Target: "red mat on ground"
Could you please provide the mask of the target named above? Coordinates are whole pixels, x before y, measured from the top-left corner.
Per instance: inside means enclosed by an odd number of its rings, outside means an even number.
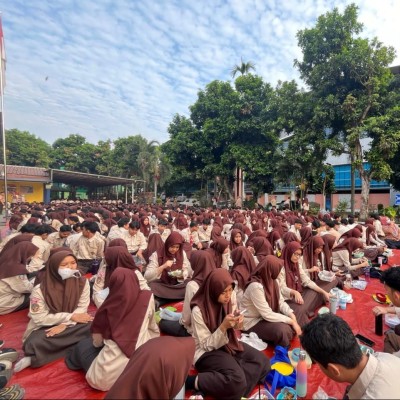
[[[84,373],[80,371],[70,371],[66,366],[62,358],[48,365],[36,369],[28,368],[14,375],[11,380],[10,384],[19,384],[26,389],[26,399],[104,399],[105,393],[90,388],[86,382]],[[383,351],[383,338],[374,334],[374,318],[371,309],[378,304],[373,300],[372,295],[377,292],[384,292],[383,285],[376,279],[371,279],[365,291],[351,290],[354,302],[347,305],[347,310],[338,310],[337,314],[349,323],[354,333],[359,333],[375,341],[374,351]],[[0,316],[0,323],[4,324],[0,331],[0,339],[5,340],[5,347],[12,347],[18,350],[22,356],[22,337],[28,323],[27,310]],[[330,397],[342,398],[346,385],[333,382],[322,374],[318,366],[313,365],[309,371],[307,399],[311,397],[317,390],[320,385]],[[394,256],[389,258],[389,266],[400,265],[400,250],[393,250]],[[273,354],[273,349],[271,345],[265,352],[270,358]],[[299,347],[299,341],[296,337],[290,348]],[[96,308],[91,304],[90,312],[94,314]]]

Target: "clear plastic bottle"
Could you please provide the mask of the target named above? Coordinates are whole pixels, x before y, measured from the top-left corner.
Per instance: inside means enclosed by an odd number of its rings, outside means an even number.
[[[299,359],[296,370],[296,388],[297,396],[300,397],[306,397],[307,391],[307,370],[306,353],[304,350],[300,350],[299,355]]]
[[[366,266],[364,272],[365,279],[368,283],[370,280],[370,275],[371,261],[369,261],[368,264],[367,268]]]
[[[348,273],[345,278],[344,287],[349,290],[350,289],[352,288],[352,278],[350,273]]]

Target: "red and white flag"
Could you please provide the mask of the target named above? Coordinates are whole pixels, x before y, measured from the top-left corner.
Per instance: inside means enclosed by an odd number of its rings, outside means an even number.
[[[0,14],[0,54],[1,78],[0,93],[3,94],[6,81],[5,80],[6,59],[5,47],[3,31],[2,27],[2,23],[1,16]]]

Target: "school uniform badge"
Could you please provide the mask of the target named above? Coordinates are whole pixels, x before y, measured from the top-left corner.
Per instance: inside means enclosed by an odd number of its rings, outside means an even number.
[[[40,307],[38,303],[39,299],[33,298],[31,298],[31,307],[30,305],[31,312],[35,313],[39,311]]]

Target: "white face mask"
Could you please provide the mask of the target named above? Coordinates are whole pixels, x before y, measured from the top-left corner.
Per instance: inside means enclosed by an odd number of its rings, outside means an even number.
[[[61,277],[63,281],[72,277],[76,278],[80,278],[81,276],[81,275],[80,271],[69,268],[60,268],[59,267],[58,272]]]

